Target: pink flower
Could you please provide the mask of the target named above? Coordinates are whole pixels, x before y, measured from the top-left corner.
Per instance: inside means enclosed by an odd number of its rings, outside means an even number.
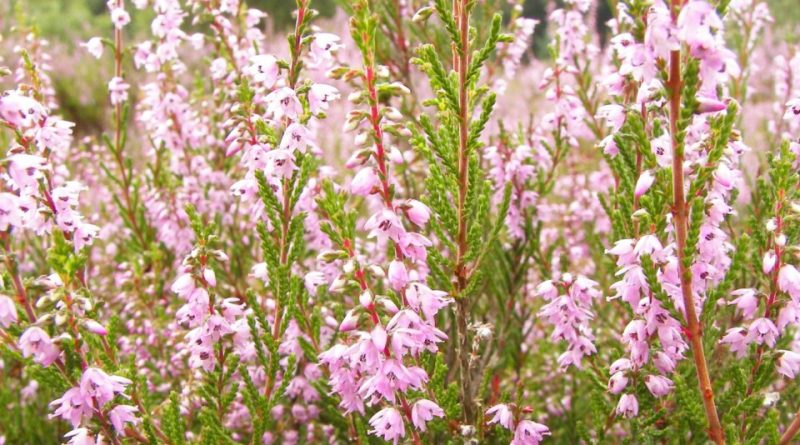
[[[108,418],[118,435],[124,433],[124,423],[138,424],[141,420],[137,418],[135,414],[138,410],[136,407],[127,405],[118,405],[108,412]]]
[[[397,291],[400,291],[406,287],[409,282],[409,276],[405,265],[402,261],[394,260],[389,264],[388,275],[389,282],[393,289]]]
[[[628,381],[629,381],[624,372],[618,372],[613,374],[609,380],[608,385],[608,391],[613,394],[617,394],[623,391],[628,385]]]
[[[101,406],[112,400],[116,394],[121,394],[127,385],[131,384],[131,381],[125,378],[117,376],[110,376],[102,370],[97,368],[88,368],[83,374],[80,381],[80,389],[83,397],[95,401]]]
[[[793,379],[800,371],[800,353],[786,350],[781,350],[782,354],[780,358],[777,361],[777,369],[780,374]]]
[[[17,196],[11,193],[3,192],[0,195],[0,231],[5,231],[9,229],[9,227],[17,227],[22,225],[22,213],[19,207],[19,200]]]
[[[631,394],[624,394],[620,399],[616,408],[616,412],[617,414],[627,418],[631,418],[638,415],[638,401],[635,395]]]
[[[697,98],[698,102],[698,106],[697,111],[699,114],[708,113],[713,113],[725,110],[727,107],[726,103],[715,98],[709,97],[700,94]]]
[[[19,153],[9,157],[8,172],[14,186],[21,190],[26,190],[38,188],[38,180],[44,176],[42,172],[48,168],[47,160],[39,156]]]
[[[720,341],[721,344],[730,344],[731,351],[735,353],[737,357],[742,358],[747,352],[747,347],[750,342],[748,339],[748,331],[743,328],[730,328]]]
[[[755,289],[746,288],[744,289],[739,289],[732,292],[733,295],[738,297],[727,304],[735,304],[737,308],[741,311],[745,318],[750,318],[758,308],[758,300]]]
[[[281,140],[280,148],[285,150],[305,152],[306,147],[310,138],[310,133],[308,128],[298,123],[291,123],[286,129]]]
[[[91,319],[84,320],[84,327],[89,331],[95,334],[103,336],[107,335],[107,329],[102,325],[96,321]]]
[[[800,98],[795,98],[797,99],[793,99],[786,103],[787,110],[784,114],[783,118],[786,120],[791,120],[800,125]]]
[[[358,172],[352,180],[350,184],[350,189],[351,193],[361,196],[366,196],[372,193],[375,188],[380,184],[380,180],[378,176],[375,172],[374,168],[370,167],[365,167]]]
[[[486,411],[486,416],[493,415],[493,417],[487,422],[490,424],[498,423],[504,427],[510,430],[514,429],[514,418],[513,413],[509,406],[505,404],[498,404]]]
[[[646,193],[652,185],[655,179],[655,177],[650,170],[645,170],[640,176],[637,181],[635,188],[635,197],[640,197]]]
[[[708,2],[695,0],[689,2],[682,7],[677,22],[679,30],[679,38],[693,48],[708,47],[715,47],[715,42],[712,30],[718,30],[722,28],[722,22],[715,10]]]
[[[424,204],[416,200],[411,199],[406,201],[403,207],[408,218],[411,222],[420,227],[425,225],[428,221],[430,217],[430,209]]]
[[[780,334],[777,328],[771,320],[767,318],[760,318],[752,322],[748,330],[746,341],[750,343],[754,342],[760,345],[765,344],[769,345],[769,346],[774,348],[777,338]]]
[[[379,395],[385,400],[394,403],[396,399],[396,391],[404,392],[411,388],[420,388],[423,383],[427,380],[427,374],[420,368],[412,366],[407,368],[402,362],[395,359],[387,359],[381,365],[377,373],[364,380],[359,389],[359,393],[364,399],[368,399],[372,398],[372,402],[376,402]],[[382,351],[376,347],[372,347],[374,352]],[[371,343],[375,346],[374,338]]]
[[[114,7],[111,11],[111,21],[119,31],[125,26],[130,23],[131,19],[127,11],[122,8]]]
[[[267,113],[272,116],[275,120],[279,120],[284,117],[286,117],[294,121],[298,119],[299,114],[303,111],[302,105],[297,97],[296,93],[293,89],[286,87],[282,87],[272,92],[265,97],[267,105]]]
[[[29,127],[43,118],[47,115],[43,106],[32,98],[21,94],[15,91],[3,93],[0,97],[0,119],[8,122],[17,127]]]
[[[332,86],[324,84],[315,84],[310,87],[308,94],[309,105],[310,111],[314,114],[324,111],[327,111],[331,102],[340,98],[339,90]]]
[[[350,310],[345,316],[338,329],[342,332],[346,332],[354,330],[357,326],[358,322],[358,316],[355,310]]]
[[[385,209],[373,214],[364,224],[364,229],[369,231],[368,238],[376,237],[382,239],[389,238],[395,241],[400,241],[401,237],[405,232],[401,222],[396,214],[392,210]],[[361,189],[360,185],[358,188]]]
[[[790,324],[796,324],[800,323],[800,308],[797,303],[793,301],[789,301],[779,312],[777,322],[778,329],[782,331]]]
[[[128,100],[128,90],[130,87],[122,78],[118,77],[113,77],[108,84],[108,88],[110,96],[110,101],[112,105],[118,105]]]
[[[671,392],[674,386],[673,382],[669,379],[665,377],[656,375],[649,375],[645,377],[645,384],[653,396],[657,397],[661,397]]]
[[[48,366],[57,360],[60,355],[61,351],[52,341],[46,332],[37,326],[30,327],[20,336],[19,343],[20,348],[24,357],[34,356],[34,361],[44,366]]]
[[[409,306],[414,309],[422,312],[427,320],[432,322],[435,316],[441,308],[445,307],[452,303],[453,299],[447,297],[447,293],[443,291],[433,290],[424,284],[414,282],[406,289],[406,296]]]
[[[49,415],[49,419],[58,417],[71,423],[73,427],[78,427],[84,417],[91,418],[94,410],[92,400],[84,396],[78,387],[73,387],[65,392],[62,397],[49,403],[51,407],[56,407],[53,413]]]
[[[369,421],[372,428],[369,433],[379,436],[386,440],[390,440],[397,444],[401,438],[405,436],[405,426],[400,412],[396,409],[391,407],[387,407],[375,414]]]
[[[268,162],[265,169],[268,175],[279,178],[287,178],[291,177],[294,171],[298,168],[295,163],[295,156],[291,151],[282,149],[274,149],[267,153],[265,159]]]
[[[85,43],[81,43],[81,46],[85,47],[88,52],[96,59],[100,59],[103,53],[104,48],[102,39],[99,37],[94,37],[90,39]]]
[[[70,438],[68,445],[103,445],[105,442],[102,435],[98,435],[96,439],[87,428],[77,428],[65,434],[65,438]]]
[[[12,299],[4,295],[0,295],[0,327],[7,327],[17,322],[18,320],[18,316],[16,306]]]
[[[800,300],[800,272],[792,265],[787,264],[781,267],[778,278],[778,283],[780,290],[789,294],[793,300],[797,301]]]
[[[275,84],[279,76],[279,68],[277,60],[274,56],[265,54],[250,57],[250,63],[243,71],[256,83],[268,89],[272,88]]]
[[[663,352],[659,351],[654,354],[653,358],[653,362],[657,369],[661,372],[667,374],[671,373],[674,371],[676,364],[675,360],[667,354]]]
[[[310,47],[310,56],[312,66],[321,67],[330,63],[333,59],[333,52],[337,51],[341,46],[339,37],[333,34],[327,33],[316,33]]]
[[[511,445],[538,445],[543,440],[544,436],[549,436],[550,432],[547,426],[528,420],[523,420],[517,425]]]
[[[774,268],[776,264],[777,258],[773,250],[768,250],[765,254],[763,258],[762,265],[762,272],[765,274],[769,274]]]
[[[420,399],[413,405],[411,413],[412,413],[412,423],[421,431],[426,431],[426,424],[435,417],[444,417],[444,410],[435,403],[426,399]]]

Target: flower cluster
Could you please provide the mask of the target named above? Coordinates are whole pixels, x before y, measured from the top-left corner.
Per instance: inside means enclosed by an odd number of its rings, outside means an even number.
[[[599,1],[565,0],[539,11],[524,0],[373,0],[268,2],[264,12],[241,0],[109,0],[96,12],[109,26],[55,34],[27,19],[25,4],[0,29],[0,145],[6,148],[0,176],[0,443],[132,444],[469,443],[501,444],[648,442],[793,443],[800,429],[795,397],[800,366],[800,265],[797,261],[800,207],[800,55],[782,25],[789,16],[765,0],[625,0],[609,12]]]

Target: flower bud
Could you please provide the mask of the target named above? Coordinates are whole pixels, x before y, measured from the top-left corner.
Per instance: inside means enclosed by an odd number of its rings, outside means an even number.
[[[108,333],[105,327],[96,321],[91,319],[86,319],[83,324],[86,329],[91,332],[98,335],[104,336]]]
[[[390,284],[395,291],[399,291],[403,289],[408,285],[409,279],[407,270],[403,262],[395,260],[390,263],[388,272],[388,276]]]
[[[635,188],[635,197],[638,198],[645,194],[653,184],[655,177],[650,170],[647,170],[642,173],[637,181]]]
[[[368,308],[372,306],[373,302],[373,298],[372,293],[368,290],[364,290],[359,297],[359,302],[364,308]]]

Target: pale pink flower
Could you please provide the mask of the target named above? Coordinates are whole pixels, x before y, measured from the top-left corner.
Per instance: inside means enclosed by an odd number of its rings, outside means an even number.
[[[784,114],[783,119],[793,121],[797,124],[800,124],[800,98],[795,98],[786,103],[787,110]]]
[[[768,250],[764,255],[762,263],[762,272],[765,274],[769,274],[774,268],[777,262],[777,258],[773,250]]]
[[[400,413],[396,408],[388,407],[381,410],[368,420],[372,428],[369,432],[383,438],[384,440],[391,441],[396,444],[405,436],[405,426]]]
[[[286,87],[281,87],[270,93],[264,99],[267,104],[267,113],[272,116],[275,120],[279,120],[285,117],[295,121],[303,110],[302,105],[297,97],[296,93],[293,89]]]
[[[635,190],[634,194],[636,198],[640,197],[646,193],[652,185],[655,179],[655,177],[650,170],[645,170],[640,176],[635,186]]]
[[[92,319],[88,319],[84,321],[84,327],[89,331],[95,334],[103,336],[107,335],[108,331],[103,325],[96,321]]]
[[[782,266],[779,272],[778,279],[778,283],[780,290],[787,293],[796,301],[800,301],[800,272],[792,265],[787,264]]]
[[[380,180],[373,167],[365,167],[358,172],[353,178],[350,184],[350,192],[356,195],[365,196],[371,194],[376,187],[380,184]]]
[[[767,318],[759,318],[752,322],[748,330],[746,341],[750,343],[754,342],[759,345],[766,344],[771,347],[774,347],[777,339],[780,334],[777,328],[771,320]]]
[[[669,379],[665,377],[656,375],[647,375],[644,380],[645,380],[645,384],[653,396],[657,397],[661,397],[671,392],[674,387],[673,382]]]
[[[793,351],[785,350],[781,350],[782,355],[777,361],[777,371],[781,374],[793,380],[800,370],[800,353]]]
[[[48,418],[54,418],[58,417],[71,423],[73,427],[78,427],[84,417],[88,419],[93,416],[94,409],[92,400],[84,396],[78,387],[73,387],[68,390],[59,398],[49,403],[49,405],[56,408]]]
[[[77,428],[65,434],[65,437],[70,439],[67,443],[67,445],[103,445],[105,442],[102,435],[98,435],[96,439],[92,434],[91,431],[85,428]]]
[[[48,366],[57,360],[61,352],[53,342],[47,333],[37,326],[30,326],[20,337],[19,342],[19,346],[24,357],[34,356],[34,361],[44,366]]]
[[[635,395],[631,394],[624,394],[620,399],[616,408],[616,413],[624,417],[629,418],[636,417],[638,414],[638,401]]]
[[[413,406],[411,411],[413,424],[421,431],[426,431],[427,423],[435,417],[443,417],[444,413],[443,409],[433,402],[426,399],[419,399]]]
[[[310,47],[310,51],[311,65],[315,67],[323,67],[329,65],[333,60],[333,52],[337,51],[341,46],[339,37],[333,34],[327,33],[316,33]]]
[[[274,86],[279,76],[279,68],[277,60],[273,55],[265,54],[252,56],[250,59],[250,63],[243,71],[257,84],[263,86],[268,89]]]
[[[315,84],[310,87],[308,94],[309,105],[310,111],[314,114],[321,112],[327,111],[331,102],[340,98],[339,90],[332,86],[324,84]]]
[[[547,426],[528,420],[521,420],[517,425],[511,445],[538,445],[544,438],[544,436],[549,436],[550,432]]]
[[[138,410],[136,407],[127,405],[118,405],[108,412],[108,418],[117,434],[119,435],[124,433],[124,423],[138,424],[141,420],[134,415]]]
[[[608,384],[608,391],[613,394],[617,394],[623,391],[628,385],[629,380],[624,372],[616,372],[610,377]]]
[[[101,37],[93,37],[86,42],[80,44],[96,59],[100,59],[103,53],[104,47]]]
[[[128,90],[130,87],[122,78],[118,77],[113,77],[108,84],[108,88],[110,96],[110,101],[112,105],[118,105],[128,100]]]
[[[117,376],[110,376],[102,370],[98,368],[88,368],[83,374],[80,381],[80,390],[84,397],[94,401],[102,406],[112,400],[116,394],[122,393],[128,385],[132,383],[129,379]]]
[[[514,430],[514,417],[511,408],[505,404],[498,404],[486,411],[486,416],[494,416],[487,422],[490,424],[497,423],[510,430]]]
[[[735,305],[742,313],[746,318],[750,318],[758,308],[758,300],[755,289],[746,288],[744,289],[739,289],[732,292],[731,295],[738,297],[727,304]]]
[[[409,199],[403,205],[406,215],[411,222],[420,227],[425,225],[428,221],[430,217],[430,209],[424,204],[419,201],[413,199]]]
[[[131,19],[127,11],[122,8],[114,7],[111,11],[111,20],[115,27],[120,30],[125,26],[130,23]]]
[[[394,260],[389,264],[388,273],[388,278],[390,284],[394,290],[399,291],[405,288],[409,282],[408,272],[405,265],[402,261]]]
[[[18,316],[16,306],[12,299],[4,295],[0,295],[0,326],[5,328],[17,322],[18,320]]]

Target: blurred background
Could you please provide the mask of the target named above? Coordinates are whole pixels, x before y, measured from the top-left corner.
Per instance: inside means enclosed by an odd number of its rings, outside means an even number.
[[[109,27],[105,0],[0,0],[0,26],[3,21],[2,17],[17,14],[22,11],[39,26],[43,34],[55,39],[73,40],[100,34],[102,30]],[[291,14],[295,7],[294,0],[247,0],[248,5],[268,12],[272,24],[277,31],[291,24]],[[786,28],[800,21],[800,0],[769,0],[769,4],[777,27]],[[542,24],[546,24],[546,16],[547,4],[555,0],[525,0],[524,15],[538,19]],[[318,10],[325,16],[332,16],[335,12],[337,3],[347,0],[313,0],[313,7]],[[149,21],[141,12],[137,18],[135,8],[129,8],[133,16],[132,33],[140,32],[149,25]],[[605,0],[595,0],[603,3],[598,13],[603,18],[610,17],[610,11]],[[545,35],[545,26],[540,26],[536,33],[541,40]],[[541,47],[538,41],[534,46]]]
[[[46,51],[53,57],[52,64],[58,67],[58,74],[53,80],[62,115],[68,120],[76,122],[81,131],[89,133],[102,128],[107,113],[105,89],[94,86],[106,84],[112,66],[109,57],[99,61],[92,59],[79,44],[95,36],[108,37],[113,35],[105,0],[0,0],[0,41],[11,40],[32,31],[50,41],[50,47]],[[800,35],[800,0],[767,0],[775,23],[766,32],[772,36],[772,41],[785,41],[795,45]],[[548,58],[548,34],[547,23],[548,12],[556,8],[564,0],[525,0],[523,15],[538,20],[528,57]],[[283,35],[293,23],[294,0],[246,0],[247,5],[268,12],[266,35]],[[141,11],[131,6],[127,8],[132,17],[132,23],[125,28],[126,42],[136,42],[146,38],[153,15],[152,11]],[[598,2],[594,23],[602,39],[607,31],[606,22],[611,16],[612,5],[620,0],[593,0]],[[346,4],[349,0],[313,0],[313,6],[324,17],[334,17],[340,4]],[[0,62],[12,60],[14,55],[2,52],[11,50],[10,45],[0,45]],[[729,34],[735,34],[738,30],[728,29]],[[324,22],[319,20],[318,25],[325,27]],[[185,26],[186,32],[191,32],[190,26]]]

